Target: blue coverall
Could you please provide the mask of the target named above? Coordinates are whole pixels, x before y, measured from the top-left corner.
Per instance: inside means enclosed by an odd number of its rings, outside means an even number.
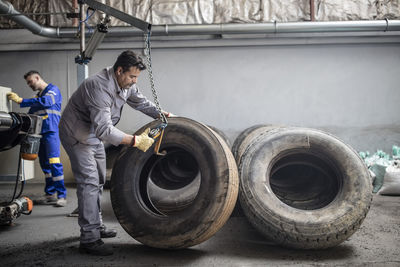
[[[58,198],[66,198],[66,189],[64,183],[63,166],[60,160],[60,143],[58,126],[61,115],[61,108],[62,98],[61,93],[58,87],[50,83],[45,89],[37,94],[35,98],[25,99],[20,103],[20,107],[31,107],[27,113],[42,116],[43,120],[39,152],[39,162],[46,179],[45,192],[48,196],[57,193]]]

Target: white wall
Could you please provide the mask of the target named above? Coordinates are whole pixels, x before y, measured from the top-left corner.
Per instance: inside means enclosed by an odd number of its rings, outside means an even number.
[[[317,128],[326,130],[336,135],[358,150],[371,150],[382,149],[389,153],[393,144],[400,145],[400,120],[399,115],[400,91],[398,87],[400,83],[400,43],[319,44],[285,45],[234,46],[234,39],[230,46],[179,48],[153,48],[152,53],[154,74],[160,102],[163,108],[178,115],[189,117],[222,130],[233,140],[240,131],[255,124],[266,123]],[[23,97],[31,97],[32,93],[23,80],[23,74],[30,69],[39,70],[47,81],[58,85],[61,89],[65,100],[63,105],[76,88],[76,67],[74,61],[77,51],[55,51],[0,51],[0,85],[10,87]],[[112,44],[116,49],[99,50],[89,67],[91,75],[102,68],[113,64],[116,58],[129,44],[121,42]],[[150,119],[126,106],[118,128],[132,133]],[[147,72],[142,72],[139,84],[144,94],[152,99]]]

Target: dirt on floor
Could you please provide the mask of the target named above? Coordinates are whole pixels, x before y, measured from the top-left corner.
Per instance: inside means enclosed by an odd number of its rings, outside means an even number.
[[[287,249],[277,246],[272,242],[263,238],[250,226],[245,217],[231,217],[224,227],[212,238],[203,243],[188,249],[170,251],[151,248],[138,243],[124,231],[113,214],[108,189],[103,196],[103,214],[104,220],[108,227],[117,229],[118,233],[116,238],[104,240],[115,251],[113,256],[102,257],[78,254],[79,240],[79,228],[76,217],[65,216],[75,209],[77,204],[75,191],[74,187],[68,187],[68,206],[61,208],[49,206],[35,206],[31,215],[22,215],[10,226],[0,226],[0,266],[182,266],[275,266],[290,265],[313,266],[400,266],[400,197],[394,197],[375,195],[372,204],[371,209],[360,229],[346,241],[334,248],[316,251]],[[43,185],[28,185],[24,194],[34,198],[42,194]],[[0,198],[7,199],[12,193],[12,186],[0,185]]]

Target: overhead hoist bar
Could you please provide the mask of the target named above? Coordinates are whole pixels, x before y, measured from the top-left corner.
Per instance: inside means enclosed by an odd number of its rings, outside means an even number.
[[[121,11],[94,0],[78,0],[79,5],[80,4],[84,4],[88,5],[91,9],[99,10],[110,16],[116,17],[120,20],[125,22],[141,30],[146,33],[151,30],[151,24],[148,23]]]
[[[103,40],[107,32],[108,28],[107,24],[110,22],[109,16],[114,17],[135,27],[141,30],[146,34],[151,33],[151,24],[104,4],[94,0],[78,0],[80,11],[79,32],[78,32],[80,40],[80,54],[75,58],[75,62],[81,64],[87,64],[92,58],[96,50],[100,44]],[[87,11],[85,19],[84,5],[86,5],[95,12],[95,10],[101,11],[106,15],[100,23],[98,24],[87,45],[85,43],[85,23],[90,17],[93,13],[89,16],[88,11]]]

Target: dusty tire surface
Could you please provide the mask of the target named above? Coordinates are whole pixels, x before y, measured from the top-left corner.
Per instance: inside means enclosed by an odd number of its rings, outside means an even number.
[[[178,117],[169,119],[164,135],[160,150],[167,152],[166,156],[158,156],[153,153],[154,145],[145,153],[135,148],[124,148],[115,162],[111,179],[111,201],[114,212],[124,230],[139,242],[152,247],[171,249],[176,249],[190,247],[205,241],[217,232],[225,223],[233,210],[238,194],[238,177],[236,164],[232,155],[225,142],[205,125],[186,118]],[[150,191],[167,190],[171,196],[169,200],[157,199]],[[196,191],[193,200],[182,194],[182,189],[188,186],[194,191],[193,183],[197,184]],[[154,121],[138,130],[135,134],[141,133],[146,128],[155,126],[160,122]],[[188,192],[192,196],[194,192]]]
[[[238,135],[235,139],[231,147],[231,150],[233,155],[236,160],[239,147],[242,143],[245,138],[252,132],[257,129],[261,127],[268,126],[267,124],[259,124],[252,126],[245,129],[241,132]]]
[[[206,125],[210,128],[223,139],[229,148],[232,146],[232,145],[228,137],[223,131],[218,128],[213,126],[208,125]]]
[[[255,125],[245,129],[237,136],[232,146],[231,150],[234,157],[238,165],[241,156],[246,149],[249,144],[263,132],[272,130],[280,126],[265,124],[258,124],[260,125]],[[241,206],[238,200],[237,202],[231,216],[234,217],[240,217],[244,216],[243,208]]]
[[[259,232],[281,245],[294,248],[307,249],[322,249],[338,245],[349,237],[359,228],[369,209],[372,198],[372,188],[368,171],[365,165],[354,150],[335,137],[318,130],[302,128],[277,128],[260,134],[248,145],[240,158],[239,168],[240,184],[239,195],[240,203],[246,216],[250,222]]]
[[[270,131],[283,126],[273,125],[256,125],[254,126],[246,129],[236,138],[234,146],[232,152],[237,163],[239,162],[239,160],[244,152],[247,148],[253,141],[256,138],[261,134]]]
[[[106,180],[109,181],[111,177],[112,172],[112,168],[117,158],[121,151],[124,147],[123,145],[115,146],[114,146],[110,144],[105,144],[106,162]]]

